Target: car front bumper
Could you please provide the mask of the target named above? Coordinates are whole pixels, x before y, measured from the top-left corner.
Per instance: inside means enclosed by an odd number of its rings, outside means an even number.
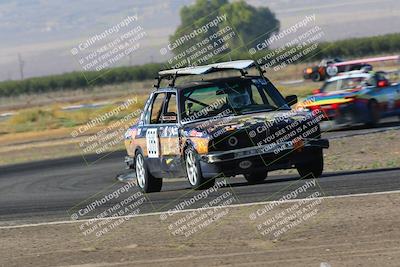
[[[309,139],[305,141],[303,146],[295,148],[291,142],[282,143],[272,146],[259,146],[220,152],[212,152],[206,155],[201,156],[200,161],[202,172],[205,177],[211,177],[223,174],[225,176],[233,176],[239,174],[251,173],[261,171],[270,171],[280,169],[285,169],[292,168],[299,164],[305,164],[313,161],[319,150],[329,147],[329,141],[325,139]]]
[[[290,142],[286,142],[273,145],[256,146],[252,147],[233,150],[221,152],[212,152],[206,155],[201,155],[201,160],[202,160],[208,163],[211,163],[224,161],[245,158],[253,156],[268,155],[278,154],[282,152],[290,152],[295,149],[294,145]],[[304,143],[303,148],[314,147],[325,148],[329,148],[329,141],[326,139],[307,139]]]

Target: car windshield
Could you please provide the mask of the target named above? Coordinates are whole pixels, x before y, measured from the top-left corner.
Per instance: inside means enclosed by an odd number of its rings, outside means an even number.
[[[183,92],[182,110],[181,112],[183,121],[189,121],[223,115],[227,114],[232,115],[238,115],[263,111],[271,111],[279,109],[290,109],[281,94],[275,88],[272,84],[267,82],[263,79],[248,79],[239,81],[219,83],[206,86],[196,87],[192,89],[185,89]]]
[[[322,92],[333,92],[337,91],[350,90],[359,89],[363,87],[364,86],[369,85],[370,81],[365,77],[350,77],[352,78],[347,78],[326,82],[321,89]]]

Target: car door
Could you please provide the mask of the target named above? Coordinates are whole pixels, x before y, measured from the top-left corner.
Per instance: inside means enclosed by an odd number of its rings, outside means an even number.
[[[181,147],[178,128],[178,116],[177,97],[175,92],[168,92],[164,102],[163,112],[161,116],[161,126],[159,127],[160,153],[161,151],[160,160],[160,166],[164,177],[173,177],[181,173],[182,168],[181,164],[181,160],[180,153],[181,155],[180,147]]]
[[[159,92],[153,94],[150,108],[144,119],[145,121],[142,129],[143,129],[146,141],[146,149],[145,153],[147,156],[147,163],[150,173],[156,176],[160,176],[162,170],[160,164],[161,151],[160,146],[160,137],[159,139],[161,123],[161,118],[163,111],[164,104],[165,98],[167,94],[163,92]]]
[[[396,98],[395,96],[394,111],[397,115],[400,115],[400,83],[396,83],[393,87],[394,87]]]
[[[377,73],[376,76],[377,84],[376,82],[377,87],[376,89],[378,93],[378,97],[379,101],[381,104],[381,111],[383,116],[391,115],[395,110],[396,101],[397,95],[396,88],[390,84],[389,80],[381,73]]]
[[[381,86],[378,86],[379,78],[377,74],[375,73],[376,74],[370,76],[366,82],[367,86],[366,85],[367,91],[367,96],[369,101],[372,99],[376,100],[378,104],[379,108],[380,116],[385,113],[387,99],[383,91]]]

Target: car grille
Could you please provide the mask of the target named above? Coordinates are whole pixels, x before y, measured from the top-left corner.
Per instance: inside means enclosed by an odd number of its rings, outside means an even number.
[[[225,132],[217,137],[213,138],[209,144],[209,151],[224,151],[243,148],[256,146],[259,145],[265,145],[277,143],[284,142],[292,141],[300,137],[302,132],[297,133],[296,128],[302,128],[303,130],[303,125],[306,125],[306,122],[300,124],[296,127],[294,129],[288,130],[283,133],[282,131],[288,123],[275,124],[265,130],[266,128],[264,124],[254,125],[251,127],[244,129],[229,131]],[[320,132],[319,125],[317,131],[311,133],[305,136],[308,138],[319,138]],[[296,131],[296,134],[287,134],[292,131]],[[312,127],[307,127],[305,128],[309,129]]]

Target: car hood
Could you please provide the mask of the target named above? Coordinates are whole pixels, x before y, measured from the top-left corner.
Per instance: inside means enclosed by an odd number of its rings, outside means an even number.
[[[301,111],[288,111],[277,111],[254,113],[236,116],[216,117],[196,122],[189,123],[184,125],[183,129],[186,136],[198,136],[198,137],[215,134],[218,131],[222,129],[229,131],[246,129],[250,129],[267,123],[270,125],[285,127],[284,126],[292,123],[296,120],[304,120],[306,116],[311,114],[309,112]]]

